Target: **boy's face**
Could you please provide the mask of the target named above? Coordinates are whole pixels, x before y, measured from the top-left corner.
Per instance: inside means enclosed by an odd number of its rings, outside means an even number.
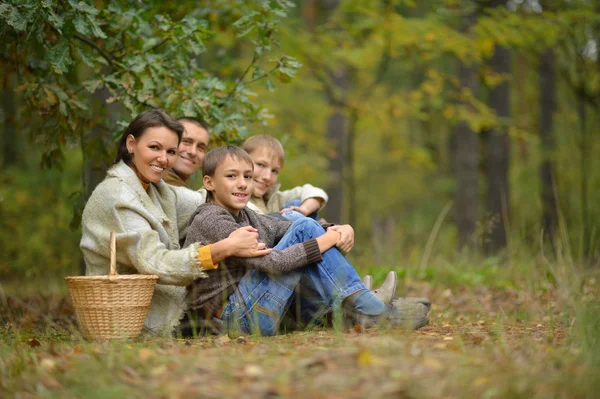
[[[269,149],[264,148],[254,151],[249,154],[253,161],[254,165],[254,172],[253,176],[254,184],[253,195],[257,197],[263,197],[268,190],[276,184],[279,173],[283,166],[281,160]]]
[[[213,176],[204,176],[204,185],[207,190],[212,192],[216,203],[236,216],[238,215],[240,210],[244,208],[249,200],[252,192],[253,183],[252,180],[252,165],[242,160],[235,159],[229,156],[219,165],[218,165]]]

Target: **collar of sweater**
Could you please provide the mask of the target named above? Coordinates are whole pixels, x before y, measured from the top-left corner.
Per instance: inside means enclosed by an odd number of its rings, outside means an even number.
[[[265,203],[268,203],[271,198],[274,194],[278,192],[281,186],[280,184],[276,184],[268,190],[263,196],[263,199]]]
[[[144,189],[142,181],[138,177],[133,169],[124,162],[121,161],[107,171],[107,178],[115,178],[119,180],[135,193],[143,205],[154,217],[162,222],[169,221],[169,218],[161,208],[154,203],[151,197],[157,197],[160,203],[162,196],[167,196],[166,201],[176,201],[168,195],[170,193],[168,185],[162,180],[156,183],[149,184],[148,190]]]

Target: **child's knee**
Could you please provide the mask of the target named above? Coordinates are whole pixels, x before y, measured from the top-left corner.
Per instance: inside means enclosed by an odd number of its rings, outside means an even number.
[[[291,227],[293,229],[307,233],[313,236],[319,236],[323,234],[324,230],[322,226],[318,222],[313,219],[309,218],[302,218],[295,221]]]

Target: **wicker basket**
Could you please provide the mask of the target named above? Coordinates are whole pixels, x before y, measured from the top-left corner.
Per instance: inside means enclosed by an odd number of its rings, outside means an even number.
[[[66,277],[73,303],[82,333],[87,338],[96,339],[119,338],[135,338],[141,333],[157,280],[159,276],[153,275],[118,275],[116,271],[116,250],[115,233],[111,231],[110,240],[110,274],[106,276],[86,276]]]

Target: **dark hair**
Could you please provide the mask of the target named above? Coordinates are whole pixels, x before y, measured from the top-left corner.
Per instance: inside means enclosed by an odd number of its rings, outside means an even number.
[[[129,165],[132,159],[126,144],[128,135],[132,135],[136,140],[142,136],[146,129],[154,127],[165,127],[171,130],[178,135],[178,144],[181,140],[184,129],[183,125],[161,109],[155,108],[140,113],[127,127],[121,137],[119,142],[115,164],[122,160]]]
[[[251,165],[252,170],[254,169],[253,162],[248,153],[244,150],[238,147],[230,145],[219,147],[209,151],[205,156],[202,167],[203,176],[214,176],[217,167],[224,162],[227,157],[230,157],[236,160],[245,161]],[[211,202],[214,200],[212,192],[207,191],[207,201]]]
[[[181,117],[176,120],[179,122],[188,122],[196,125],[202,128],[208,132],[210,127],[208,123],[202,119],[194,117]]]

